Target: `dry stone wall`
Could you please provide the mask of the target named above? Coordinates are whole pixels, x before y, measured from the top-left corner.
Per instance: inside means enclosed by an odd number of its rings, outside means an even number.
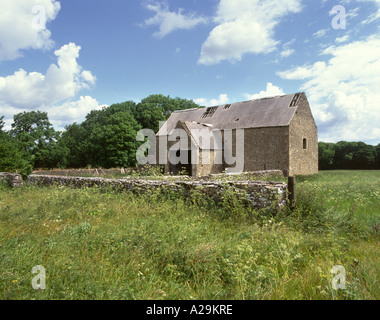
[[[9,183],[11,187],[19,187],[23,186],[23,180],[21,175],[20,174],[4,173],[0,173],[0,181],[5,181]]]
[[[179,181],[157,180],[127,179],[108,179],[97,177],[80,177],[58,176],[39,175],[33,174],[27,178],[27,184],[40,185],[61,185],[70,186],[75,188],[94,187],[108,187],[120,190],[129,191],[139,194],[144,193],[148,193],[155,190],[180,192],[186,196],[190,196],[193,192],[197,191],[218,201],[222,200],[227,188],[232,188],[237,196],[248,205],[258,209],[272,207],[281,208],[287,204],[287,184],[277,182],[243,181],[211,181],[199,180]]]

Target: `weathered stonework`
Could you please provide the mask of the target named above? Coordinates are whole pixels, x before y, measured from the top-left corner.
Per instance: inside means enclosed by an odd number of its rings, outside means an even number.
[[[289,163],[289,173],[291,176],[296,175],[301,175],[318,174],[318,131],[307,99],[305,94],[301,94],[298,104],[297,110],[289,126],[289,157],[288,155]]]
[[[186,196],[191,196],[192,192],[199,190],[204,194],[219,202],[222,199],[225,188],[231,187],[242,201],[248,205],[258,209],[273,207],[276,208],[282,208],[287,202],[287,186],[285,183],[252,181],[209,181],[201,180],[179,181],[151,180],[133,179],[108,179],[96,177],[91,178],[83,177],[54,176],[40,175],[33,175],[28,176],[27,183],[37,185],[63,185],[76,188],[91,187],[111,187],[119,190],[130,191],[139,194],[159,189],[162,190],[173,190],[179,192],[184,192]]]
[[[4,173],[0,173],[0,180],[3,180],[8,182],[11,187],[22,187],[23,185],[23,180],[21,175],[20,174]]]
[[[244,160],[244,171],[273,170],[283,170],[289,168],[289,131],[288,127],[273,127],[269,128],[253,128],[245,129],[244,133],[245,137],[244,142],[245,147]]]

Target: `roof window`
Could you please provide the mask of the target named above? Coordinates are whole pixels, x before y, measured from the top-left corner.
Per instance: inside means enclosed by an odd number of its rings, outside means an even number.
[[[202,114],[204,115],[201,116],[202,119],[209,117],[212,117],[217,109],[219,108],[217,107],[208,107],[207,109],[206,107],[206,112]]]
[[[290,102],[290,107],[294,107],[297,106],[300,98],[300,95],[302,94],[298,93],[296,94],[295,94],[291,103]]]

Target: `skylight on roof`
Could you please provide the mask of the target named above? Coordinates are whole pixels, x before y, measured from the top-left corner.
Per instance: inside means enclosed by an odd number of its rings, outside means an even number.
[[[296,94],[295,94],[291,103],[290,102],[290,107],[292,107],[297,106],[300,98],[300,95],[302,94],[298,93]]]
[[[219,108],[217,107],[208,107],[207,109],[206,107],[206,112],[202,114],[204,115],[201,116],[202,119],[209,117],[212,117],[217,109]]]

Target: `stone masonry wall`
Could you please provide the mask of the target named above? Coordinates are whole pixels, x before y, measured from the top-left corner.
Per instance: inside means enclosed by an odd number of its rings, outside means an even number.
[[[318,130],[316,125],[308,102],[305,94],[301,94],[296,113],[289,127],[290,143],[289,147],[290,175],[309,175],[318,173]],[[304,138],[305,140],[305,147],[304,144]]]
[[[23,186],[23,180],[21,175],[20,174],[4,173],[0,173],[0,181],[2,180],[8,182],[11,187],[19,187]]]
[[[138,193],[144,193],[161,188],[161,190],[172,190],[185,193],[185,195],[191,195],[191,192],[198,190],[217,201],[221,199],[225,188],[232,187],[240,199],[248,205],[257,209],[273,207],[281,208],[286,205],[287,193],[287,186],[285,183],[252,181],[229,181],[225,182],[217,181],[206,181],[202,180],[182,181],[152,180],[130,179],[108,179],[96,177],[85,177],[52,176],[32,174],[28,178],[26,183],[36,185],[61,185],[70,186],[75,188],[92,187],[108,187]]]

